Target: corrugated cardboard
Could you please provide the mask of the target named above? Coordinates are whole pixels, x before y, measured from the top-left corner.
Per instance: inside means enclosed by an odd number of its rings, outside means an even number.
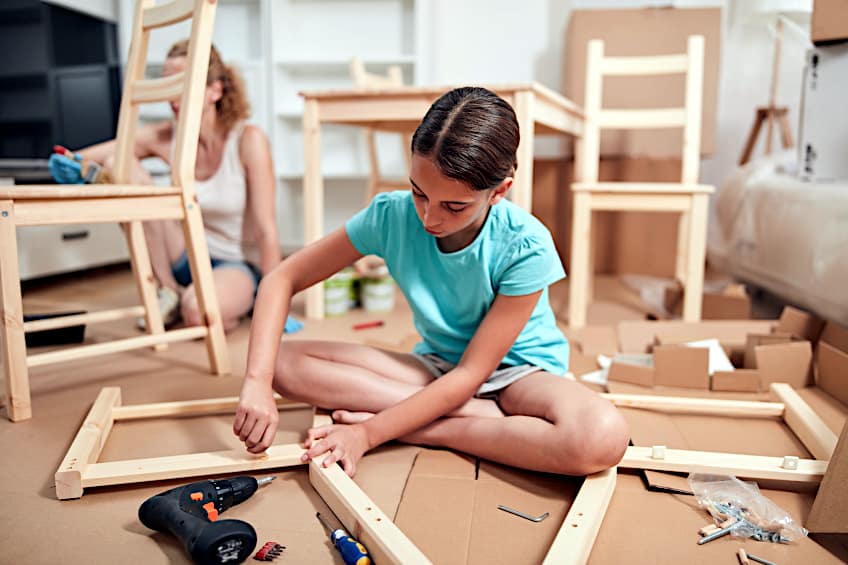
[[[824,45],[848,41],[848,0],[814,0],[811,24],[811,39],[815,45]]]
[[[709,351],[705,348],[691,347],[672,345],[655,346],[653,351],[654,359],[654,384],[662,386],[703,389],[710,389],[709,366]]]
[[[395,522],[406,534],[435,564],[540,563],[556,535],[580,483],[580,479],[527,472],[482,461],[478,468],[474,459],[448,451],[422,449],[409,475]],[[537,516],[549,511],[550,516],[542,522],[534,523],[497,509],[500,504]]]
[[[760,374],[761,387],[767,388],[771,383],[776,382],[788,383],[794,388],[802,388],[812,384],[812,349],[809,341],[797,341],[789,343],[755,346],[755,352],[757,363],[757,368]]]
[[[732,371],[717,371],[712,375],[711,390],[722,391],[757,392],[761,389],[759,373],[757,370],[747,369],[739,369]]]
[[[755,347],[759,345],[765,345],[792,342],[792,335],[788,333],[774,333],[772,334],[749,334],[747,337],[744,359],[744,367],[747,369],[757,369],[757,364],[755,352]]]
[[[775,322],[771,320],[741,320],[739,321],[710,321],[694,322],[672,321],[623,321],[618,326],[619,345],[621,351],[627,353],[644,353],[650,351],[651,346],[658,340],[663,343],[679,343],[717,337],[726,350],[738,349],[743,350],[749,333],[771,334]]]
[[[816,385],[844,404],[848,405],[848,354],[827,343],[820,340],[817,352],[817,366]]]
[[[824,326],[824,321],[813,315],[805,311],[790,306],[786,306],[783,310],[774,331],[776,333],[787,333],[798,338],[810,341],[813,344],[817,342]]]
[[[612,356],[616,353],[618,347],[616,329],[611,326],[587,326],[574,331],[576,335],[576,339],[583,354],[593,356],[601,355]]]
[[[612,381],[629,383],[647,387],[654,385],[654,374],[653,359],[651,355],[645,354],[617,354],[613,360],[610,366],[607,377],[608,381]]]
[[[820,336],[820,341],[823,341],[833,346],[842,351],[848,352],[848,329],[832,322],[827,322]]]
[[[751,301],[745,290],[745,285],[730,285],[721,292],[704,292],[702,298],[702,320],[742,320],[751,318]],[[682,286],[673,286],[666,288],[664,298],[664,306],[669,313],[676,317],[680,317],[682,312],[683,294]]]
[[[848,423],[843,429],[814,502],[808,519],[805,525],[811,532],[830,533],[848,533],[848,489],[845,488],[848,483]]]
[[[575,10],[571,13],[565,45],[565,95],[579,105],[583,106],[587,44],[590,39],[601,39],[605,41],[605,55],[616,56],[677,54],[686,52],[688,36],[697,34],[705,36],[705,51],[701,150],[702,154],[711,154],[715,149],[716,108],[721,32],[721,11],[717,8],[690,9],[668,8]],[[607,108],[647,108],[680,107],[684,101],[685,75],[611,77],[604,79],[603,106]],[[664,157],[681,155],[681,134],[679,129],[643,129],[605,132],[602,136],[601,155],[618,155]]]

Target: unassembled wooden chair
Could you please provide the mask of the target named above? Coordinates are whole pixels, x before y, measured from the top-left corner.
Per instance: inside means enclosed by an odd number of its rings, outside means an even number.
[[[216,297],[202,221],[195,194],[194,181],[197,145],[216,4],[209,0],[179,0],[157,5],[155,0],[138,0],[119,116],[113,177],[115,185],[29,185],[0,188],[0,280],[2,361],[5,375],[7,416],[14,422],[32,417],[28,369],[42,365],[146,347],[161,349],[171,342],[205,337],[211,370],[215,374],[229,374],[230,367],[227,347]],[[143,305],[34,322],[23,323],[16,236],[16,226],[77,223],[124,222],[134,276]],[[206,325],[165,331],[158,306],[155,286],[141,221],[177,218],[182,222],[191,271],[196,287],[199,307]],[[131,185],[130,178],[139,104],[172,100],[181,98],[181,109],[175,130],[175,149],[171,176],[173,187]],[[145,315],[149,335],[128,338],[37,354],[27,355],[24,332],[136,317]],[[144,80],[149,39],[151,30],[186,20],[192,20],[186,71],[164,78]]]
[[[387,179],[381,175],[376,142],[376,131],[368,127],[365,132],[370,169],[366,199],[366,206],[380,190],[388,190],[409,189],[408,179]],[[359,57],[354,57],[351,61],[350,66],[351,76],[356,87],[367,90],[378,90],[384,88],[392,88],[404,86],[401,68],[396,65],[388,67],[386,76],[367,72],[364,63]],[[410,165],[411,134],[406,133],[401,134],[403,143],[403,152],[408,172]]]
[[[572,184],[573,204],[569,306],[569,326],[582,328],[586,323],[591,281],[592,212],[596,210],[676,212],[680,214],[675,274],[684,287],[683,320],[700,321],[706,245],[708,198],[714,190],[713,186],[698,184],[699,172],[704,45],[704,36],[689,36],[687,53],[674,55],[627,57],[605,57],[603,40],[589,41],[584,105],[585,119],[583,138],[577,141],[575,173],[576,182]],[[682,176],[680,183],[599,182],[600,129],[667,128],[678,127],[683,129]],[[601,109],[603,76],[620,75],[657,75],[678,73],[686,74],[685,103],[683,108],[639,109]]]

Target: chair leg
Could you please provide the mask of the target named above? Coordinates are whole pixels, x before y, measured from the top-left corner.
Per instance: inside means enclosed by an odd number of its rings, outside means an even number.
[[[678,221],[678,232],[676,252],[675,271],[675,277],[682,285],[686,284],[687,271],[688,267],[689,233],[689,217],[690,213],[687,211],[680,214]]]
[[[140,221],[133,221],[123,225],[125,232],[131,260],[132,269],[141,301],[145,309],[145,320],[148,333],[152,335],[165,333],[161,312],[158,305],[156,283],[152,271],[150,259],[142,224]],[[152,347],[157,351],[167,350],[168,343],[160,343]]]
[[[692,199],[692,204],[689,221],[687,273],[684,289],[683,320],[689,322],[700,321],[701,317],[702,298],[705,263],[708,204],[708,194],[693,194]]]
[[[589,271],[589,249],[591,245],[591,194],[580,191],[574,193],[573,202],[572,236],[569,279],[569,327],[578,328],[586,325],[587,309],[587,291],[592,275]]]
[[[7,416],[12,422],[32,418],[31,402],[27,363],[27,357],[23,324],[23,311],[18,262],[15,219],[13,203],[7,200],[0,202],[0,276],[0,312],[2,319],[0,326],[0,340],[2,347],[2,364],[5,381]]]
[[[213,280],[211,266],[199,207],[192,202],[184,203],[184,217],[182,221],[188,258],[198,302],[199,312],[208,330],[205,340],[210,362],[211,371],[218,375],[230,375],[231,370],[227,345]]]

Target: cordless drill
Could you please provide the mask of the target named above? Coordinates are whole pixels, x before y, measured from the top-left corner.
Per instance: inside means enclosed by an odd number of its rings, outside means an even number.
[[[241,563],[252,553],[257,541],[255,529],[249,524],[239,520],[218,520],[218,515],[231,507],[248,499],[260,486],[274,480],[273,476],[257,480],[249,476],[240,476],[229,479],[199,481],[160,493],[146,500],[139,509],[139,519],[148,528],[162,532],[170,532],[180,540],[194,561],[201,565],[219,565],[229,563]]]

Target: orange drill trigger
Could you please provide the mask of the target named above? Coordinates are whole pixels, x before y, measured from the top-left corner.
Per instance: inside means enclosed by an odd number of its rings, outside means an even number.
[[[215,522],[218,517],[218,512],[215,506],[214,502],[209,502],[202,507],[206,510],[208,518],[211,522]]]

